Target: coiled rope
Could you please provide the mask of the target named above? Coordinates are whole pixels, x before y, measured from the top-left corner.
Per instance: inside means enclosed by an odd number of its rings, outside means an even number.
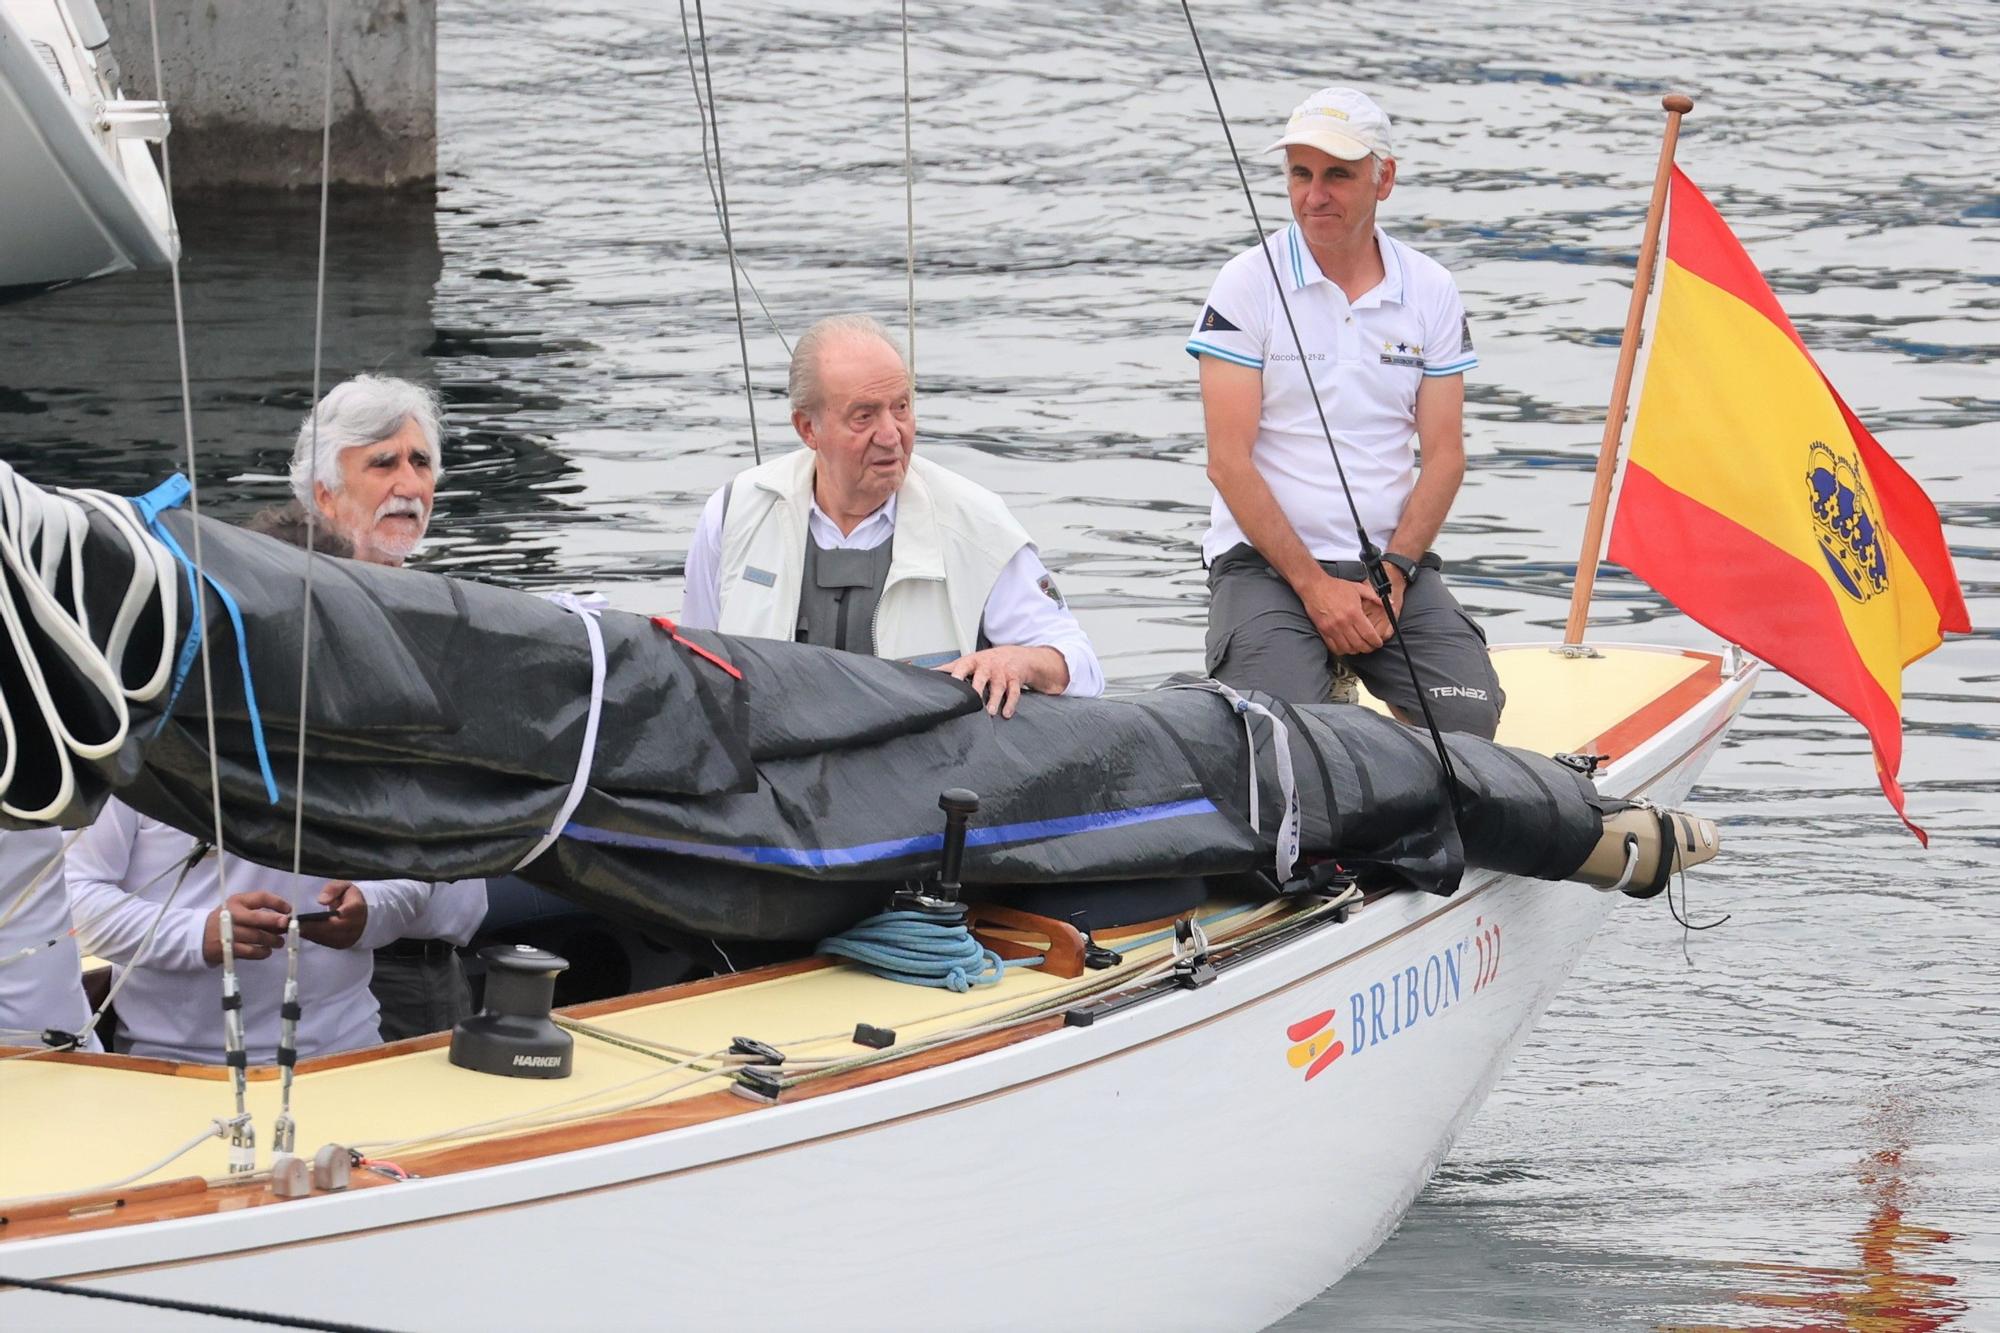
[[[962,916],[955,920],[910,910],[892,910],[869,917],[840,934],[821,941],[814,952],[845,958],[886,979],[964,993],[973,987],[996,985],[1011,968],[1041,964],[1045,955],[1008,961],[974,939]]]

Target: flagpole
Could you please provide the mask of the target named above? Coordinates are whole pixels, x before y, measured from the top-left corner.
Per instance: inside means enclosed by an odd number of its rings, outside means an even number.
[[[1635,278],[1600,449],[1565,633],[1565,644],[1581,644],[1587,620],[1631,386],[1635,369],[1645,307],[1648,300],[1681,118],[1693,110],[1693,99],[1681,94],[1669,94],[1662,98],[1667,120],[1637,263]]]

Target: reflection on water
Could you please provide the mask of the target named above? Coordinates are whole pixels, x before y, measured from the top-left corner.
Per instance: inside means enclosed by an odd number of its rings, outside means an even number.
[[[1905,1205],[1911,1192],[1904,1161],[1905,1147],[1897,1146],[1874,1152],[1857,1169],[1857,1179],[1874,1208],[1865,1224],[1853,1237],[1855,1263],[1847,1268],[1750,1261],[1728,1266],[1746,1274],[1745,1290],[1732,1296],[1733,1303],[1775,1313],[1778,1322],[1661,1325],[1665,1333],[1768,1333],[1775,1330],[1822,1330],[1826,1333],[1931,1333],[1955,1324],[1970,1306],[1947,1292],[1959,1279],[1928,1269],[1947,1260],[1943,1248],[1955,1238],[1950,1232],[1911,1223],[1905,1218]]]
[[[1978,944],[2000,935],[2000,277],[2000,152],[1989,100],[2000,58],[2000,6],[1983,1],[1562,6],[1523,0],[1362,8],[1281,0],[1207,0],[1195,6],[1241,141],[1258,147],[1300,95],[1339,77],[1372,87],[1396,118],[1402,161],[1386,225],[1455,270],[1484,360],[1468,388],[1468,475],[1440,548],[1495,641],[1547,640],[1562,621],[1667,86],[1696,95],[1681,160],[1740,233],[1833,381],[1938,501],[1978,629],[1910,670],[1905,790],[1934,847],[1921,856],[1881,800],[1860,728],[1773,675],[1710,768],[1695,802],[1721,821],[1726,854],[1694,880],[1695,911],[1734,914],[1683,952],[1661,904],[1623,906],[1397,1235],[1354,1275],[1286,1321],[1291,1329],[1651,1329],[1665,1322],[1895,1329],[1894,1318],[2000,1322],[2000,1102],[1993,966]],[[686,540],[702,500],[751,457],[726,265],[703,173],[675,11],[652,0],[440,0],[440,193],[394,206],[336,197],[327,294],[328,378],[377,369],[437,384],[452,412],[429,567],[526,586],[597,585],[621,608],[673,612]],[[921,447],[1001,492],[1034,534],[1118,681],[1142,684],[1197,661],[1206,595],[1196,549],[1207,515],[1198,402],[1182,339],[1216,270],[1250,228],[1175,5],[912,0]],[[847,308],[902,322],[904,222],[898,6],[739,0],[708,20],[737,246],[784,330]],[[315,201],[182,208],[195,423],[210,506],[240,516],[271,500],[310,388]],[[0,309],[0,454],[38,480],[137,489],[178,464],[180,427],[170,295],[161,275],[127,275]],[[1629,577],[1601,575],[1593,633],[1698,646],[1710,638]],[[748,336],[765,449],[785,446],[784,349],[762,322]],[[1858,1126],[1888,1088],[1919,1110],[1897,1134]],[[1853,1163],[1865,1158],[1872,1222],[1857,1236]],[[1252,158],[1268,219],[1283,215],[1281,180]],[[1301,1127],[1364,1152],[1367,1126]]]

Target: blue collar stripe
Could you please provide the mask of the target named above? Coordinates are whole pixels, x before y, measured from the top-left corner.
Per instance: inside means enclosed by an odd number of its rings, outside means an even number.
[[[821,869],[863,865],[940,851],[943,834],[932,833],[841,848],[795,848],[775,846],[735,846],[632,834],[571,823],[564,828],[564,836],[595,844],[678,853],[707,859],[751,864]],[[1165,819],[1216,813],[1216,807],[1206,797],[1112,812],[1104,812],[969,829],[967,846],[994,846],[1120,828]]]

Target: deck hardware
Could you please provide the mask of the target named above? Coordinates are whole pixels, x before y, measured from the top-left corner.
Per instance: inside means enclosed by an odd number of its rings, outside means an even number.
[[[1125,960],[1122,953],[1087,939],[1085,948],[1084,961],[1086,968],[1093,970],[1103,970],[1120,965]]]
[[[920,887],[905,888],[893,895],[892,910],[915,911],[942,918],[963,917],[964,909],[960,901],[960,877],[969,819],[979,808],[980,799],[976,793],[964,788],[951,788],[940,794],[939,807],[946,815],[938,878],[932,893]]]
[[[1601,658],[1602,654],[1592,647],[1579,643],[1565,643],[1553,646],[1549,650],[1552,654],[1569,659],[1590,659]]]
[[[733,1038],[729,1054],[748,1057],[751,1064],[769,1066],[783,1065],[785,1058],[783,1053],[770,1044],[743,1036]]]
[[[1064,1023],[1066,1027],[1077,1028],[1089,1027],[1094,1024],[1096,1013],[1095,1009],[1086,1007],[1078,1007],[1066,1011],[1064,1015]]]
[[[780,1075],[769,1066],[754,1065],[741,1068],[730,1088],[732,1092],[749,1100],[767,1104],[776,1103],[780,1098],[784,1089],[784,1084]]]
[[[482,1012],[460,1021],[453,1030],[449,1054],[451,1064],[493,1075],[543,1079],[567,1078],[571,1072],[575,1039],[555,1024],[549,1015],[557,976],[568,967],[566,960],[549,952],[526,945],[495,945],[481,950],[477,956],[488,965]]]
[[[1552,757],[1558,762],[1588,777],[1595,777],[1602,767],[1609,762],[1611,756],[1607,754],[1577,753],[1558,753]]]
[[[313,1188],[320,1191],[335,1192],[348,1188],[354,1159],[350,1151],[336,1144],[329,1143],[321,1147],[312,1160],[311,1175]]]
[[[287,1199],[307,1197],[312,1193],[312,1166],[307,1161],[292,1154],[280,1152],[273,1155],[270,1166],[269,1192],[275,1197]]]
[[[82,1040],[80,1035],[66,1032],[58,1028],[51,1027],[44,1030],[39,1037],[43,1046],[58,1051],[72,1051],[78,1049]]]
[[[857,1023],[852,1039],[855,1044],[874,1049],[886,1049],[896,1042],[896,1032],[892,1029],[875,1026],[864,1022]]]
[[[1175,985],[1183,989],[1196,989],[1211,983],[1217,977],[1217,969],[1209,960],[1209,940],[1194,916],[1179,918],[1175,924],[1175,961],[1171,974]]]

